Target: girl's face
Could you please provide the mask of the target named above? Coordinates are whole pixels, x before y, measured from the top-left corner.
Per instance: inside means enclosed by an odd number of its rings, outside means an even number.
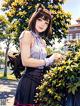
[[[35,27],[36,31],[36,32],[40,33],[44,32],[47,28],[49,24],[49,20],[45,20],[42,18],[38,18],[36,21]]]

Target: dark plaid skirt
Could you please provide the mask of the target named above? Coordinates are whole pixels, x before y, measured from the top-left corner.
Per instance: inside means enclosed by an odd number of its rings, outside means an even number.
[[[42,69],[28,68],[27,68],[26,72],[25,72],[20,80],[17,88],[14,102],[14,106],[35,106],[31,104],[36,104],[36,106],[37,106],[37,105],[34,100],[35,100],[35,95],[37,91],[37,89],[36,89],[40,84],[43,77],[43,70]]]

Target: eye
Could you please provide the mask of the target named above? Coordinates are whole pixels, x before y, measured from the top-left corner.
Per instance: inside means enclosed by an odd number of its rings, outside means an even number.
[[[39,18],[36,20],[43,21],[41,20],[43,19]]]
[[[44,23],[47,25],[50,23],[46,22]]]

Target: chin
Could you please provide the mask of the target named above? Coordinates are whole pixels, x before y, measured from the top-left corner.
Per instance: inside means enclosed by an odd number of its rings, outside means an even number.
[[[44,32],[44,30],[38,30],[39,34],[40,33]]]

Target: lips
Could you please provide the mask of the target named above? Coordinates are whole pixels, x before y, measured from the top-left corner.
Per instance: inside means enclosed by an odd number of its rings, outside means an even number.
[[[38,28],[42,30],[44,28],[40,27]]]

